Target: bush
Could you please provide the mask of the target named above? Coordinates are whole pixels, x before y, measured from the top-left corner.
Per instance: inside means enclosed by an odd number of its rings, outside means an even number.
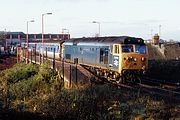
[[[25,68],[21,63],[22,66],[20,66],[19,70],[11,71],[15,69],[10,70],[11,72],[7,74],[10,75],[14,75],[15,80],[12,80],[12,79],[10,76],[9,79],[10,80],[14,82],[10,82],[10,95],[12,99],[18,99],[23,100],[23,98],[28,97],[26,98],[32,97],[39,94],[48,94],[52,91],[51,90],[53,87],[55,80],[60,80],[59,76],[58,76],[57,72],[53,71],[50,67],[49,63],[45,63],[40,66],[38,70],[36,66],[35,68],[35,65],[29,64],[30,65],[25,65]],[[15,74],[15,72],[17,72],[20,74]],[[38,71],[40,72],[37,72]]]
[[[7,77],[8,83],[15,83],[22,80],[26,80],[30,77],[35,75],[35,73],[36,75],[38,71],[38,67],[37,66],[32,64],[19,63],[17,64],[11,69],[6,70],[4,71],[5,75],[6,79]]]
[[[155,60],[157,61],[153,61],[149,62],[148,75],[150,77],[162,79],[169,80],[180,80],[180,76],[179,78],[180,72],[180,61],[163,60]]]

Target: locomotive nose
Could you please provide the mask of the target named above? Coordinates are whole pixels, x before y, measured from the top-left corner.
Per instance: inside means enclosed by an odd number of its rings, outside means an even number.
[[[123,70],[124,69],[139,70],[144,70],[145,68],[145,64],[146,58],[143,56],[135,54],[130,54],[132,55],[124,55],[122,61]]]
[[[136,63],[137,59],[136,57],[129,56],[131,57],[124,58],[124,60],[133,61],[135,61]]]

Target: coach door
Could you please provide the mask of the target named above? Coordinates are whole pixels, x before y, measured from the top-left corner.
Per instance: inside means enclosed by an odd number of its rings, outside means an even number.
[[[100,63],[103,64],[108,64],[108,48],[100,48]]]

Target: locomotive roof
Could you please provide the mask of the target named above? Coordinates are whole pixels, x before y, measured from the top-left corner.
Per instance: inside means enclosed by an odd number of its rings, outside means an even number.
[[[44,40],[44,43],[60,43],[60,44],[64,42],[66,40]],[[42,40],[29,40],[29,43],[42,43]],[[26,43],[26,42],[25,41],[25,43]]]
[[[73,43],[74,45],[80,43],[96,43],[111,44],[139,44],[143,45],[144,44],[144,40],[142,38],[138,38],[125,36],[120,36],[118,37],[102,37],[86,38],[76,38],[68,40],[65,41],[68,43]]]

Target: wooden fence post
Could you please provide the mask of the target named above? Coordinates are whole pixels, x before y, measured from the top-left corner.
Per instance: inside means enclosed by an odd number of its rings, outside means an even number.
[[[53,54],[53,69],[55,69],[55,49],[54,47]]]
[[[35,46],[35,50],[34,54],[35,58],[35,65],[36,63],[36,43]]]
[[[41,53],[39,51],[39,62],[41,65]]]
[[[63,85],[64,83],[64,57],[62,60],[62,68],[63,80]]]
[[[31,64],[32,62],[32,52],[33,52],[31,48]]]
[[[70,87],[71,89],[71,85],[72,77],[71,79],[72,71],[72,67],[70,63],[70,65],[69,72],[70,70],[69,75]]]
[[[78,58],[74,58],[75,68],[75,75],[76,85],[78,85],[77,76],[77,70]]]
[[[47,59],[47,47],[46,49],[46,61]]]

